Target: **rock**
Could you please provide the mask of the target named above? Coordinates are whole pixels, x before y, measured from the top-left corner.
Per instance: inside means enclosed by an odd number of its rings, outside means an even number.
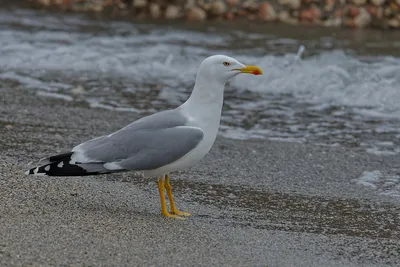
[[[267,2],[263,2],[259,7],[259,18],[262,20],[267,21],[271,21],[276,20],[277,16],[276,12],[273,7],[272,5],[271,5]]]
[[[395,14],[399,14],[400,12],[400,4],[399,4],[395,2],[390,2],[389,7],[390,5],[390,7],[394,12]]]
[[[338,27],[342,25],[342,19],[338,17],[334,18],[332,18],[327,20],[322,23],[323,26],[330,27]]]
[[[371,21],[371,16],[367,11],[365,8],[360,8],[359,10],[359,14],[356,18],[355,16],[354,22],[355,26],[359,28],[363,28],[369,25]]]
[[[43,5],[48,6],[51,4],[50,1],[51,0],[39,0],[39,3]]]
[[[234,13],[229,11],[229,12],[226,13],[225,18],[228,20],[233,20],[235,18],[235,14]]]
[[[321,13],[320,9],[316,7],[312,7],[312,8],[305,10],[301,11],[299,15],[299,20],[301,21],[310,22],[314,22],[320,19],[321,15]]]
[[[281,11],[280,11],[278,16],[280,21],[284,21],[290,18],[290,15],[288,11],[284,10],[283,10]]]
[[[216,16],[220,16],[225,13],[226,9],[226,6],[224,2],[220,1],[216,1],[212,3],[211,2],[210,9],[210,13]]]
[[[257,16],[253,14],[249,14],[251,15],[248,15],[247,19],[250,21],[253,21],[257,19]]]
[[[388,22],[389,27],[394,28],[400,28],[400,20],[396,18],[392,18],[394,19],[390,19]]]
[[[143,8],[147,6],[147,0],[133,0],[132,2],[132,6],[135,8]]]
[[[177,6],[171,5],[169,5],[166,9],[165,14],[165,18],[168,19],[176,19],[180,17],[180,10]]]
[[[190,8],[187,14],[187,19],[193,21],[198,21],[205,20],[207,16],[206,17],[206,12],[202,9],[198,7],[194,7]]]
[[[246,1],[242,4],[242,8],[246,10],[253,11],[257,11],[258,9],[258,3],[252,0],[248,0]]]
[[[91,6],[90,9],[91,11],[98,12],[102,12],[104,8],[101,4],[95,4]]]
[[[371,16],[376,18],[381,19],[383,16],[383,9],[382,7],[378,7],[374,5],[370,5],[366,7],[366,9]]]
[[[329,12],[333,11],[335,6],[335,0],[326,0],[326,5],[324,7],[324,11]]]
[[[314,18],[314,22],[316,20],[320,20],[320,19],[322,15],[322,11],[316,6],[315,6],[311,8],[311,12]]]
[[[239,11],[237,13],[238,16],[241,17],[247,17],[249,15],[249,11],[243,9],[239,9]]]
[[[385,17],[391,17],[393,13],[392,9],[390,7],[386,7],[384,10],[384,12],[383,12]]]
[[[196,0],[187,0],[184,6],[185,9],[188,9],[194,7],[196,4]]]
[[[359,15],[360,12],[358,7],[352,6],[348,6],[348,15],[353,18]]]
[[[127,5],[126,4],[122,2],[118,2],[117,6],[118,6],[119,9],[126,9],[127,7]]]
[[[280,11],[278,16],[279,20],[279,21],[290,24],[297,24],[298,22],[299,21],[295,18],[291,17],[288,11],[284,10],[282,11]]]
[[[234,7],[239,5],[240,1],[241,0],[226,0],[227,5],[230,7]]]
[[[159,5],[155,3],[151,3],[149,7],[149,12],[151,17],[154,18],[159,18],[161,15],[161,10]]]
[[[334,17],[339,18],[343,18],[345,14],[345,11],[342,9],[337,9],[336,11],[335,9],[334,16]]]
[[[289,7],[291,9],[296,9],[300,8],[301,4],[301,0],[279,0],[279,4]]]
[[[346,19],[345,21],[344,19],[343,25],[346,25],[344,26],[354,28],[356,27],[354,21],[354,19]]]
[[[355,4],[357,6],[361,6],[365,4],[366,4],[367,0],[352,0],[353,4]]]
[[[299,15],[299,20],[303,22],[312,22],[314,19],[312,14],[310,10],[308,9],[306,10],[302,10]]]
[[[377,6],[382,6],[386,0],[371,0],[372,4],[376,5]]]

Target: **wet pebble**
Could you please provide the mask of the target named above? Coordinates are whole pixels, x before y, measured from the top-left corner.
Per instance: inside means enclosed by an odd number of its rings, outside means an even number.
[[[206,19],[206,12],[202,9],[198,7],[194,7],[190,9],[187,14],[187,19],[191,21],[201,21]]]
[[[150,16],[153,18],[159,18],[161,15],[161,10],[159,5],[155,3],[151,3],[149,7]]]
[[[272,5],[266,2],[263,2],[259,7],[259,16],[261,20],[270,21],[276,20],[277,16],[276,12]]]
[[[180,17],[181,16],[180,11],[180,9],[176,6],[173,5],[169,5],[166,10],[165,13],[165,18],[168,19],[176,19]]]
[[[217,16],[221,16],[224,12],[225,14],[226,8],[226,4],[221,1],[218,1],[211,3],[210,8],[211,15],[212,14]]]

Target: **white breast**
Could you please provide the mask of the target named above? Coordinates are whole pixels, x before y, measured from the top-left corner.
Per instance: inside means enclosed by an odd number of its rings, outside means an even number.
[[[216,139],[218,132],[220,122],[221,110],[221,105],[216,105],[215,107],[211,107],[204,114],[202,111],[201,116],[190,116],[193,114],[185,114],[183,115],[189,118],[187,125],[188,126],[198,127],[202,129],[204,133],[204,137],[197,146],[183,157],[176,161],[162,167],[153,170],[145,171],[143,176],[150,177],[159,177],[172,172],[185,169],[191,167],[198,162],[209,152],[213,145]]]

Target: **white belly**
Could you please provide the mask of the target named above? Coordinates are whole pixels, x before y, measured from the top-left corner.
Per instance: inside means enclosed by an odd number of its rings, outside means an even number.
[[[212,147],[214,143],[216,138],[216,134],[211,133],[204,137],[204,139],[191,151],[185,155],[181,158],[169,164],[153,170],[148,170],[143,172],[145,177],[159,177],[174,171],[183,170],[191,167],[198,162],[209,152]]]
[[[149,177],[159,177],[174,171],[183,170],[191,167],[202,159],[211,149],[215,141],[218,131],[222,108],[223,98],[222,91],[221,89],[218,97],[213,94],[208,94],[211,100],[205,104],[201,103],[192,103],[188,101],[179,108],[183,115],[188,118],[187,126],[200,127],[203,131],[204,135],[203,139],[196,147],[181,158],[169,164],[153,170],[144,171],[144,176]]]

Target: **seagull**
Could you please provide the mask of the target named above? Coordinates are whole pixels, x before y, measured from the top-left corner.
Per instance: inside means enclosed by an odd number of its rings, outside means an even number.
[[[257,75],[262,75],[262,70],[256,66],[244,65],[234,58],[223,55],[213,55],[203,60],[198,69],[193,90],[189,98],[181,105],[176,108],[155,113],[137,120],[113,133],[92,139],[75,146],[70,152],[51,156],[40,160],[38,166],[25,172],[29,175],[65,176],[83,176],[132,171],[141,172],[144,177],[158,178],[158,187],[161,206],[161,214],[167,217],[183,219],[191,213],[179,211],[174,203],[171,185],[169,181],[169,173],[177,171],[187,169],[202,159],[211,149],[217,136],[223,104],[224,87],[228,80],[241,73]],[[166,190],[170,205],[170,211],[167,210],[165,195]]]

